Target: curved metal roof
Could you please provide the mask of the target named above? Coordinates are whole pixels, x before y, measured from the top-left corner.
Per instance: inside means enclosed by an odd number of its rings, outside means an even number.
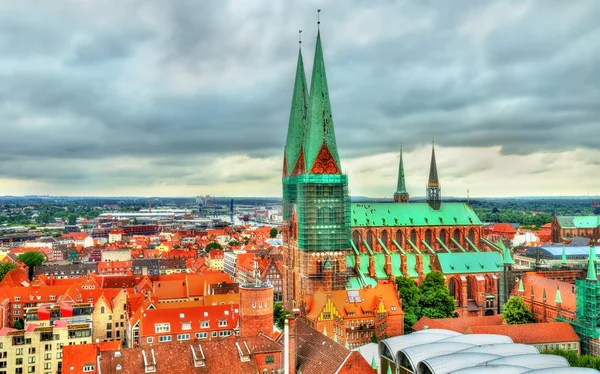
[[[527,367],[531,369],[537,369],[554,368],[569,367],[568,361],[563,357],[554,355],[528,354],[521,354],[512,356],[504,357],[488,362],[488,365],[514,365]]]
[[[466,350],[475,346],[472,344],[466,343],[446,342],[443,339],[442,341],[414,346],[403,349],[397,352],[395,358],[397,363],[402,363],[403,357],[406,357],[410,363],[414,372],[416,370],[417,366],[421,361],[434,357]]]
[[[418,373],[426,372],[427,368],[433,373],[438,374],[442,374],[451,373],[457,370],[475,366],[479,364],[495,360],[502,357],[497,355],[482,353],[456,353],[434,357],[421,361],[418,365]]]
[[[430,330],[424,330],[412,333],[408,335],[403,335],[382,340],[379,344],[379,352],[380,356],[386,356],[392,359],[397,367],[399,363],[396,359],[396,353],[401,350],[409,347],[439,341],[451,337],[463,335],[460,333],[448,330],[438,329],[432,329]]]
[[[460,352],[468,353],[486,353],[493,354],[505,357],[506,356],[510,356],[526,354],[537,354],[539,353],[536,347],[531,345],[510,343],[504,343],[500,344],[493,344],[476,346],[471,348],[466,349]]]
[[[505,335],[491,334],[464,334],[466,335],[461,335],[444,339],[445,342],[468,343],[475,345],[497,344],[504,343],[513,343],[513,339]]]
[[[590,374],[594,373],[598,374],[598,370],[588,368],[572,367],[566,368],[551,368],[535,370],[529,371],[525,373],[530,374],[584,374]]]
[[[505,365],[491,366],[480,365],[476,366],[458,370],[451,373],[454,374],[481,374],[483,370],[487,374],[512,374],[529,373],[530,369],[525,367],[519,366]]]

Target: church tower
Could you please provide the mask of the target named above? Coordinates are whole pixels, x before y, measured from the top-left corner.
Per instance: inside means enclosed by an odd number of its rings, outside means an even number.
[[[300,54],[296,76],[296,80],[284,159],[283,183],[284,237],[284,304],[286,309],[302,308],[304,298],[322,287],[337,289],[343,289],[347,280],[345,254],[350,248],[350,204],[347,175],[342,173],[337,148],[320,35],[320,31],[317,36],[315,54],[308,103],[304,106],[306,96],[302,87],[304,74]]]
[[[399,169],[398,176],[397,189],[394,195],[394,201],[397,203],[407,203],[409,200],[409,195],[406,189],[404,170],[403,161],[403,153],[401,147],[400,154]]]
[[[441,188],[438,177],[436,161],[435,154],[435,147],[436,146],[432,145],[432,151],[430,169],[429,174],[429,178],[426,189],[426,199],[431,208],[435,210],[439,210],[441,203]]]

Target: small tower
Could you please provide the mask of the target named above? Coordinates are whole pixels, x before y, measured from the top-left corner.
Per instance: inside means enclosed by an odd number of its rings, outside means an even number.
[[[438,177],[436,161],[435,154],[435,148],[432,144],[432,153],[430,166],[429,177],[426,190],[426,196],[427,202],[433,210],[439,210],[441,203],[441,188]]]
[[[398,176],[397,189],[394,195],[394,201],[397,203],[407,203],[409,200],[409,194],[406,189],[404,170],[403,163],[403,157],[402,146],[400,152],[399,169]]]
[[[261,332],[267,336],[272,337],[273,333],[273,288],[270,284],[260,281],[258,277],[258,271],[257,264],[255,261],[254,277],[254,281],[251,283],[240,285],[239,289],[240,301],[240,313],[239,326],[240,324],[239,336],[243,338],[257,336]]]
[[[557,283],[557,286],[555,300],[557,315],[557,317],[559,317],[561,313],[562,307],[562,299],[559,285]]]

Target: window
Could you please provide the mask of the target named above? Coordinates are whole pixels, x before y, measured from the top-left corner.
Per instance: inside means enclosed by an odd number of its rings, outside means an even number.
[[[94,365],[84,365],[83,370],[83,372],[93,372],[94,370]]]
[[[52,368],[51,365],[52,364],[48,362],[44,364],[44,369],[47,370]]]
[[[56,295],[50,295],[50,300],[55,300],[56,299]]]
[[[36,366],[29,366],[28,369],[28,373],[34,373],[36,372],[35,367]]]
[[[107,330],[111,330],[112,328],[112,323],[107,323]]]
[[[52,356],[52,354],[51,353],[47,353],[44,355],[44,359],[47,360],[51,360]]]
[[[13,309],[19,309],[21,308],[21,304],[14,304],[13,307]]]
[[[20,301],[21,297],[20,299],[20,296],[15,296],[14,299],[16,301]]]
[[[217,337],[217,332],[215,331],[212,332],[212,337]]]
[[[196,338],[203,339],[208,337],[208,333],[207,332],[203,332],[201,333],[196,333]]]
[[[16,358],[16,362],[15,365],[22,365],[23,363],[23,358]]]
[[[201,324],[201,328],[209,328],[209,321],[202,321]]]
[[[254,301],[252,304],[252,308],[256,308],[256,304]]]
[[[179,334],[177,335],[177,339],[178,341],[189,340],[190,338],[190,334]]]
[[[160,324],[155,324],[155,333],[168,332],[170,332],[170,324],[168,323],[162,323]]]
[[[50,351],[52,348],[52,344],[45,344],[45,351]]]
[[[104,314],[105,312],[105,308],[103,305],[100,310],[101,314]]]
[[[29,354],[35,354],[36,352],[36,348],[34,347],[30,347],[29,350]]]
[[[147,343],[153,343],[153,337],[148,337],[147,339]]]
[[[110,331],[109,330],[106,334],[107,339],[111,339],[112,337],[112,332]]]
[[[22,374],[23,372],[23,368],[16,368],[15,370],[15,374]]]
[[[227,326],[227,320],[219,320],[218,322],[218,326],[220,327]]]
[[[184,330],[191,330],[191,322],[182,322],[182,326],[181,329]]]
[[[57,352],[56,357],[58,359],[62,359],[63,355],[62,354],[62,350],[61,352]]]
[[[21,313],[21,311],[20,310],[17,310],[13,311],[13,314],[16,315],[20,315]]]
[[[166,335],[164,336],[160,336],[159,338],[159,342],[169,342],[173,339],[172,338],[170,335]]]
[[[268,356],[266,356],[265,361],[266,364],[270,364],[274,363],[274,356],[270,355]]]

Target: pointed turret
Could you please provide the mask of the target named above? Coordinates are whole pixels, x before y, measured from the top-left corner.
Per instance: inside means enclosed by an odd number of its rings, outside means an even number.
[[[432,151],[428,183],[427,184],[426,195],[428,204],[434,209],[437,210],[440,208],[441,200],[441,189],[438,177],[436,161],[435,154],[435,147],[436,146],[432,145]]]
[[[542,299],[544,302],[547,300],[546,290],[547,289],[543,288],[543,292]]]
[[[597,276],[595,264],[596,255],[594,246],[592,245],[590,249],[588,260],[588,268],[586,280],[590,280],[595,281],[597,280]]]
[[[317,37],[314,61],[311,80],[308,110],[308,118],[304,146],[305,169],[307,173],[314,174],[341,174],[341,168],[337,148],[326,74],[320,35],[320,30]]]
[[[562,250],[561,263],[562,265],[566,265],[567,264],[566,249],[563,243]]]
[[[371,364],[371,368],[373,369],[377,369],[377,363],[375,358],[375,354],[372,358]]]
[[[502,240],[499,240],[498,244],[501,249],[503,250],[504,262],[505,265],[510,265],[515,264],[515,262],[512,257],[509,250],[504,244]]]
[[[301,174],[304,172],[303,148],[306,126],[308,102],[308,94],[306,78],[304,70],[301,48],[299,48],[297,66],[288,129],[284,155],[284,167],[283,176]]]
[[[400,202],[405,203],[409,201],[409,195],[406,189],[404,169],[403,162],[403,154],[401,146],[400,155],[399,167],[398,176],[397,189],[394,195],[394,202]]]
[[[518,291],[520,293],[524,293],[524,288],[522,278],[519,280],[519,284]]]
[[[556,304],[561,303],[562,303],[562,301],[560,289],[558,284],[557,287],[555,301]]]

